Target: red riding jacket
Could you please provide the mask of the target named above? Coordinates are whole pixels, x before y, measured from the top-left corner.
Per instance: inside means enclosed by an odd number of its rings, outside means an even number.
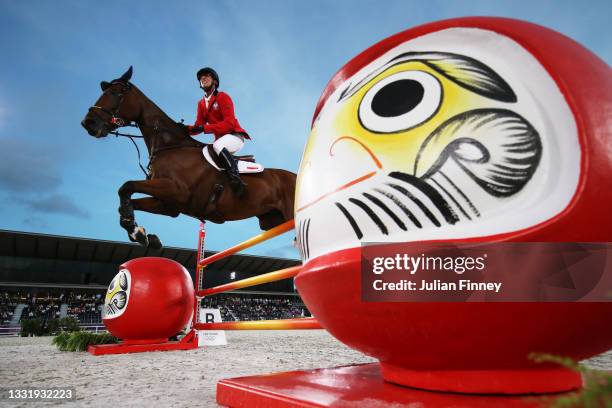
[[[190,135],[196,135],[203,132],[198,130],[194,131],[193,127],[202,126],[204,133],[214,133],[215,140],[229,133],[241,133],[246,139],[250,139],[249,135],[240,125],[234,114],[234,108],[232,100],[229,95],[223,92],[215,91],[209,100],[207,109],[204,97],[198,102],[197,109],[197,117],[194,125],[189,127]]]

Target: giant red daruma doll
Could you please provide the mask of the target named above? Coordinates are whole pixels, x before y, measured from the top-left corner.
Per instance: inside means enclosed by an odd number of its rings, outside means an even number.
[[[319,100],[298,176],[295,221],[304,267],[295,282],[307,306],[327,330],[344,343],[380,360],[383,377],[393,383],[435,390],[482,393],[518,393],[563,391],[581,386],[580,375],[556,365],[535,363],[527,357],[533,351],[584,359],[612,348],[612,302],[541,302],[487,303],[363,302],[360,297],[360,244],[364,242],[468,241],[583,242],[612,241],[612,114],[612,73],[607,64],[573,40],[544,27],[521,21],[497,18],[461,18],[429,24],[402,32],[378,43],[348,62],[330,81]]]

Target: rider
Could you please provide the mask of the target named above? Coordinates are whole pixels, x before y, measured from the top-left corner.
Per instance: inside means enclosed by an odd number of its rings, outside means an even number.
[[[246,131],[242,129],[234,114],[234,108],[232,100],[228,94],[218,91],[219,83],[219,77],[216,71],[208,66],[199,70],[196,75],[200,85],[206,95],[197,104],[197,117],[194,125],[187,127],[191,136],[204,132],[214,134],[215,140],[213,144],[214,151],[221,159],[230,179],[231,186],[238,196],[243,195],[246,185],[240,178],[236,160],[233,155],[243,147],[245,139],[251,139]]]

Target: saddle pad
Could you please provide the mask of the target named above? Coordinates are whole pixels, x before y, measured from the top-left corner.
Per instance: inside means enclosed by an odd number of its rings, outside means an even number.
[[[239,173],[258,173],[263,171],[264,167],[260,164],[259,163],[240,160],[238,160],[238,167]]]
[[[252,173],[257,173],[261,172],[265,169],[261,164],[254,162],[239,160],[237,162],[239,173],[245,173],[243,174]],[[215,168],[220,171],[224,170],[217,165],[213,159],[207,147],[204,147],[202,151],[203,155],[208,162]]]

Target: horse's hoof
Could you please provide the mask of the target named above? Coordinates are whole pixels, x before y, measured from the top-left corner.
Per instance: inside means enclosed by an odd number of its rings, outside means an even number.
[[[147,236],[148,240],[148,248],[153,249],[160,249],[162,248],[162,244],[160,240],[156,235],[152,234],[148,234]]]
[[[135,227],[132,233],[129,234],[130,240],[133,242],[137,242],[143,246],[147,247],[149,244],[147,235],[145,229],[142,227]]]

